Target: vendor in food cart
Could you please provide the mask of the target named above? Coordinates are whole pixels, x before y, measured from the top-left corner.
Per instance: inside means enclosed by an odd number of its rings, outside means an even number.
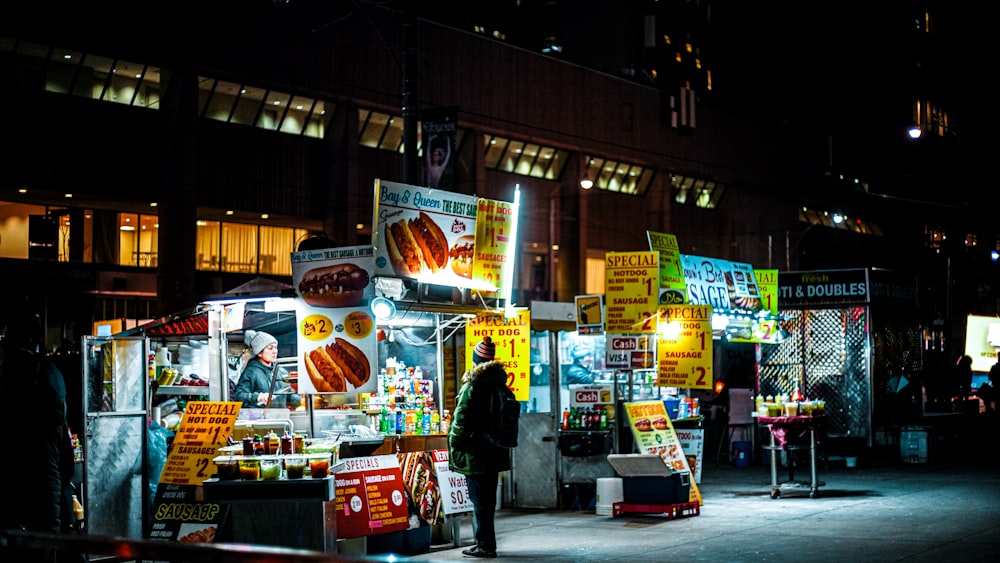
[[[244,335],[244,341],[247,347],[246,353],[249,357],[234,390],[232,400],[241,402],[245,408],[286,407],[293,410],[302,403],[301,396],[290,392],[292,387],[287,383],[288,375],[284,368],[276,365],[278,354],[278,343],[275,337],[263,331],[247,330]]]
[[[565,384],[588,384],[593,383],[593,375],[591,370],[593,363],[593,356],[591,350],[582,345],[578,345],[573,348],[571,354],[574,362],[565,370]]]

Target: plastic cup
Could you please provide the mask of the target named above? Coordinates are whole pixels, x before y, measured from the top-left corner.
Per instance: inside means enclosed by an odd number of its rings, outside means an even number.
[[[309,465],[310,474],[312,478],[324,478],[328,476],[329,472],[330,457],[328,454],[323,456],[311,456],[308,461]]]
[[[263,480],[279,480],[281,473],[281,462],[275,459],[269,459],[260,461],[260,474]]]
[[[241,459],[239,462],[240,473],[243,480],[260,480],[261,464],[259,459]]]
[[[791,417],[798,416],[799,406],[798,402],[787,402],[784,406],[785,412],[785,416]]]
[[[306,465],[306,458],[302,456],[293,456],[286,457],[285,461],[286,475],[288,479],[300,479],[304,477]]]

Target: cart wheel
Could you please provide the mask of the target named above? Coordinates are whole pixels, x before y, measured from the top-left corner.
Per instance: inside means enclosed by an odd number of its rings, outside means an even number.
[[[809,496],[811,498],[816,498],[818,495],[818,491],[812,490],[814,491],[810,491]]]
[[[772,499],[776,499],[780,497],[780,490],[778,489],[772,489],[770,494],[770,498]]]

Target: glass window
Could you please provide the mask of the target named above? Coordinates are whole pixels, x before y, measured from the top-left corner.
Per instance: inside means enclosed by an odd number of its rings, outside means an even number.
[[[253,225],[223,222],[221,238],[222,251],[221,256],[221,268],[223,272],[248,273],[256,273],[258,251],[257,226]]]
[[[52,49],[49,62],[46,71],[45,90],[47,91],[66,94],[70,92],[81,61],[84,56],[81,52],[62,49]]]
[[[291,267],[290,254],[295,251],[297,237],[305,230],[299,230],[281,227],[260,226],[260,256],[259,273],[274,275],[291,275]]]
[[[257,116],[266,94],[266,90],[243,86],[238,93],[235,111],[230,117],[229,122],[238,124],[251,125],[255,123]]]
[[[198,220],[196,224],[196,269],[201,270],[216,271],[220,271],[221,233],[221,223],[218,221],[212,221]]]
[[[136,266],[138,263],[138,257],[139,241],[138,232],[139,218],[138,214],[121,213],[119,216],[119,256],[118,261],[119,265]]]
[[[506,146],[509,141],[508,139],[489,136],[484,136],[485,144],[485,167],[491,169],[495,169],[499,166],[500,159],[506,150]]]
[[[309,115],[315,102],[313,99],[300,96],[294,96],[289,103],[284,117],[280,126],[280,131],[291,134],[302,134],[307,124]]]
[[[333,114],[334,105],[317,99],[308,117],[307,125],[303,133],[306,136],[316,138],[325,138],[325,130]]]
[[[290,95],[271,91],[267,95],[259,116],[257,122],[257,127],[269,130],[277,130],[279,124],[284,118],[287,109]]]

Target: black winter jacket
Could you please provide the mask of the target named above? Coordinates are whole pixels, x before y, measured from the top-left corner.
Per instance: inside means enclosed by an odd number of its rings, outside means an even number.
[[[503,363],[499,361],[492,361],[477,365],[463,375],[463,383],[458,393],[453,421],[449,430],[449,469],[464,475],[473,475],[504,471],[511,469],[510,450],[492,445],[483,437],[483,432],[488,422],[489,408],[489,398],[496,386],[506,386],[507,374]]]

